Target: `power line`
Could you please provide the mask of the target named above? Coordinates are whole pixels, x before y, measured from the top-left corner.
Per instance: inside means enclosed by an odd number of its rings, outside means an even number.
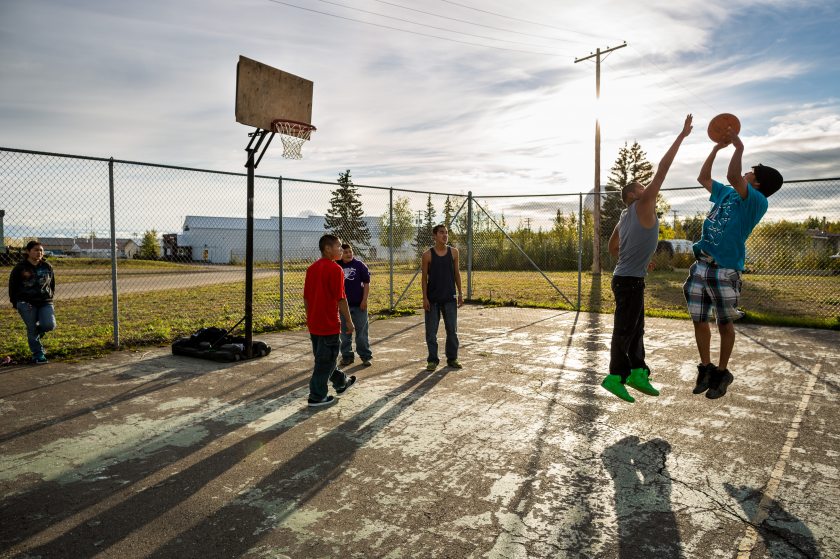
[[[267,0],[267,1],[293,8],[335,18],[367,25],[411,34],[431,38],[443,40],[473,46],[528,54],[557,57],[557,53],[553,53],[533,51],[476,43],[435,35],[403,29],[381,24],[361,20],[304,7],[278,0]]]
[[[663,99],[653,103],[646,102],[643,95],[637,102],[643,107],[652,112],[664,117],[670,118],[677,114],[681,114],[687,112],[691,112],[691,108],[686,102],[679,102],[679,107],[675,104]],[[762,148],[762,150],[780,159],[792,164],[812,163],[819,164],[819,162],[809,160],[807,157],[795,152],[782,152],[770,149]],[[636,68],[637,71],[655,81],[656,77],[641,68]],[[721,111],[699,98],[702,103],[710,108],[712,112],[717,113]],[[743,128],[743,130],[752,134],[758,136],[756,132]],[[605,64],[618,71],[620,70],[611,64]],[[796,157],[802,158],[802,161],[796,161]],[[624,79],[619,75],[617,81]],[[670,112],[663,110],[663,107],[667,108]],[[689,91],[693,96],[696,96],[693,92]]]
[[[563,31],[577,34],[591,39],[592,38],[603,39],[603,36],[587,33],[572,29],[524,19],[519,18],[473,7],[450,0],[440,0],[443,2],[479,12],[510,20]]]
[[[529,33],[477,23],[473,21],[464,20],[452,17],[425,11],[385,0],[373,0],[380,3],[393,6],[407,10],[448,20],[484,28],[500,31],[541,39],[556,41],[577,42],[581,42],[572,40]]]
[[[541,47],[544,46],[531,43],[527,43],[473,34],[436,26],[426,24],[411,20],[354,7],[329,0],[317,0],[324,3],[355,11],[388,19],[441,31],[443,31],[476,38],[535,47]]]
[[[716,113],[723,112],[718,108],[713,106],[674,78],[639,50],[633,47],[641,59],[649,64],[658,70],[660,74],[667,78],[694,98]],[[801,154],[794,152],[779,152],[774,150],[766,149],[764,150],[794,164],[799,163],[799,164],[806,163],[819,164],[819,162],[813,160]],[[760,135],[756,131],[744,126],[742,130],[756,136]],[[638,69],[644,74],[650,76],[643,69]]]

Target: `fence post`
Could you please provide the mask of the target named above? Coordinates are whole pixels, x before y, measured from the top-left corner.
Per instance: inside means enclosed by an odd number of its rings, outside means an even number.
[[[119,325],[118,300],[116,250],[115,221],[115,203],[114,180],[114,160],[112,156],[108,163],[109,173],[110,234],[111,262],[112,300],[112,310],[114,341],[114,346],[117,350],[120,346]]]
[[[279,215],[278,219],[279,257],[279,296],[280,318],[280,323],[281,329],[284,325],[284,260],[283,237],[283,180],[282,176],[278,178],[278,197]]]
[[[468,197],[467,220],[467,300],[472,300],[472,275],[473,253],[473,196],[471,191],[468,191]]]
[[[577,301],[578,311],[581,311],[581,292],[582,270],[582,253],[583,245],[582,232],[583,210],[583,194],[579,193],[579,205],[578,228],[578,284]]]
[[[393,189],[392,186],[389,190],[389,262],[389,307],[392,312],[394,311],[394,254],[393,256],[394,244],[393,236],[394,228],[393,201]]]

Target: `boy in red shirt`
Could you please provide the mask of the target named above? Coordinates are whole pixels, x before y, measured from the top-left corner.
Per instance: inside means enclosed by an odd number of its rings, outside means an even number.
[[[342,394],[355,383],[356,377],[346,375],[335,366],[340,348],[341,323],[339,317],[339,310],[344,317],[346,326],[346,334],[353,334],[354,327],[344,292],[344,274],[342,268],[335,261],[342,256],[341,240],[332,234],[325,234],[319,241],[321,257],[306,270],[304,289],[304,302],[315,361],[313,373],[309,386],[310,390],[308,401],[308,407],[318,407],[331,405],[337,401],[334,396],[328,395],[328,380],[332,383],[336,393]]]

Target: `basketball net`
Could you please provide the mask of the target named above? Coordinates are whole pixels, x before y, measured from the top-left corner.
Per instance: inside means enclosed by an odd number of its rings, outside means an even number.
[[[304,142],[309,140],[312,132],[317,129],[312,125],[291,120],[277,119],[272,122],[272,131],[279,134],[283,145],[283,157],[289,159],[302,159],[302,149]]]

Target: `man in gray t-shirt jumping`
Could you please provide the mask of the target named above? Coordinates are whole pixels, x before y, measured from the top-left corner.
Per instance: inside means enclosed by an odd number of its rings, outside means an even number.
[[[644,281],[649,263],[657,245],[659,232],[659,223],[655,208],[657,196],[683,139],[689,135],[692,129],[692,115],[688,114],[685,120],[683,129],[662,159],[650,184],[646,187],[637,182],[632,182],[621,189],[622,200],[628,207],[623,211],[608,243],[610,254],[618,258],[611,285],[616,305],[611,346],[609,372],[601,383],[605,389],[624,400],[635,402],[624,385],[629,385],[642,393],[657,396],[660,392],[649,383],[650,369],[645,363],[644,334]]]

